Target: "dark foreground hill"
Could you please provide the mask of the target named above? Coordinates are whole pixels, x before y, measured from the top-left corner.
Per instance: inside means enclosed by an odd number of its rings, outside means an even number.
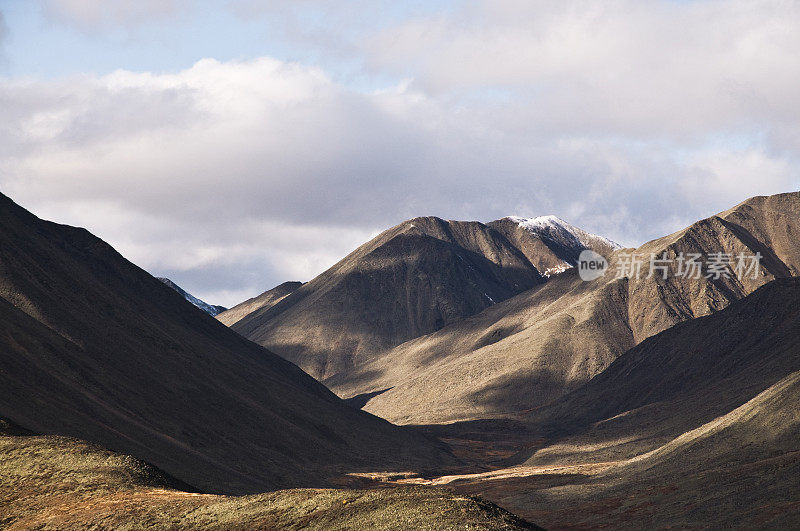
[[[5,529],[150,528],[159,529],[513,529],[539,529],[494,505],[479,498],[458,495],[443,489],[415,488],[398,488],[370,490],[302,489],[285,490],[256,495],[236,497],[187,492],[179,482],[144,462],[71,438],[4,434],[0,420],[0,525]]]
[[[250,342],[184,300],[179,294],[131,263],[86,230],[42,221],[0,194],[0,415],[31,431],[81,438],[137,457],[206,492],[251,493],[279,487],[327,485],[334,476],[358,470],[408,470],[453,462],[443,445],[352,408],[291,363]]]

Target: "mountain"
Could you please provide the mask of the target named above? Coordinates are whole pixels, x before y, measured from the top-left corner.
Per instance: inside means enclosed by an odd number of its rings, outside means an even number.
[[[538,421],[560,434],[574,434],[608,440],[601,453],[628,456],[650,451],[684,433],[730,412],[789,375],[800,370],[800,277],[773,280],[746,297],[713,314],[681,323],[645,340],[619,357],[606,369],[584,385],[535,415]],[[621,433],[636,433],[636,444],[615,445],[609,441],[618,440]]]
[[[495,471],[490,481],[472,477],[440,483],[466,495],[480,495],[550,529],[591,529],[610,528],[641,529],[664,528],[697,529],[701,528],[796,529],[800,523],[797,484],[800,467],[798,441],[800,437],[800,372],[793,372],[735,409],[676,437],[650,451],[632,457],[609,460],[599,455],[592,457],[581,455],[582,451],[601,447],[603,440],[582,439],[578,447],[573,439],[556,445],[569,465],[522,465]],[[627,440],[636,441],[636,431],[626,434]]]
[[[215,305],[211,305],[195,297],[167,278],[161,277],[155,277],[159,280],[179,293],[182,297],[195,306],[204,311],[213,317],[216,316],[222,312],[226,311],[226,307]]]
[[[232,325],[240,320],[244,317],[262,308],[268,308],[276,304],[300,287],[304,283],[295,281],[287,281],[267,291],[256,297],[251,298],[227,310],[222,311],[215,315],[218,320],[228,326]]]
[[[616,249],[621,249],[620,245],[604,237],[592,234],[572,225],[553,215],[531,218],[524,218],[516,216],[510,216],[488,223],[489,226],[499,231],[515,245],[543,275],[549,277],[577,264],[578,257],[583,250],[590,249],[604,256],[608,255]]]
[[[0,525],[5,529],[148,528],[163,529],[386,529],[402,527],[408,529],[539,529],[494,505],[479,498],[458,495],[443,489],[407,488],[362,490],[326,489],[293,489],[248,496],[235,497],[195,493],[179,481],[147,463],[76,439],[5,432],[0,420]]]
[[[97,443],[113,451],[130,454],[203,491],[233,494],[258,492],[283,487],[332,485],[344,474],[374,470],[413,470],[456,462],[445,446],[413,430],[400,428],[349,406],[290,362],[245,339],[195,307],[170,288],[125,259],[110,246],[83,229],[42,221],[0,194],[0,416],[33,432],[73,437]]]
[[[789,529],[800,525],[797,484],[800,462],[800,278],[777,279],[714,314],[681,323],[650,338],[624,353],[594,379],[550,405],[525,415],[536,424],[530,431],[541,438],[533,450],[520,451],[513,467],[495,472],[492,481],[464,480],[459,490],[484,496],[548,528],[669,528],[728,527]]]
[[[497,230],[478,222],[447,221],[433,217],[423,217],[404,222],[384,232],[357,249],[331,268],[274,304],[257,309],[234,323],[231,327],[244,336],[273,350],[323,381],[362,366],[379,354],[405,341],[440,329],[544,282],[543,278],[522,252]]]
[[[800,228],[800,192],[752,198],[727,211],[698,222],[678,232],[647,243],[636,249],[617,249],[607,256],[611,265],[605,276],[589,282],[582,281],[573,269],[551,277],[549,281],[430,334],[407,341],[325,382],[341,397],[360,397],[365,410],[398,423],[428,424],[513,416],[550,403],[602,373],[617,357],[649,337],[686,320],[714,313],[773,279],[800,275],[800,246],[796,245]],[[735,256],[759,253],[763,256],[757,277],[678,278],[676,257],[698,252],[704,257],[721,252]],[[666,280],[659,271],[649,277],[650,263],[645,259],[639,276],[622,270],[632,255],[661,257],[665,253],[674,260]]]

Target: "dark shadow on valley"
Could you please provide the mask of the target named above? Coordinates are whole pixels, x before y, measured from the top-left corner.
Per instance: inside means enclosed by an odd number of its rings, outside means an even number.
[[[343,400],[345,403],[356,409],[360,409],[364,407],[371,399],[384,393],[394,388],[390,387],[380,390],[371,392],[363,393]]]

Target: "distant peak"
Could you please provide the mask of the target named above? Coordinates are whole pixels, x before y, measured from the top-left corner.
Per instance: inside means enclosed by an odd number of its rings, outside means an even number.
[[[160,281],[175,291],[186,300],[195,306],[212,316],[215,316],[228,309],[222,306],[212,305],[192,295],[166,277],[156,277],[156,279]]]
[[[532,228],[553,226],[555,225],[569,227],[573,227],[571,225],[555,215],[547,215],[530,218],[527,218],[519,216],[509,216],[505,218],[519,224],[525,228]]]
[[[555,238],[565,243],[564,240],[570,240],[576,244],[586,248],[591,248],[598,242],[602,242],[614,249],[621,249],[621,245],[605,237],[590,233],[573,225],[554,215],[546,215],[530,218],[515,216],[509,216],[504,218],[519,225],[521,227],[540,237]]]

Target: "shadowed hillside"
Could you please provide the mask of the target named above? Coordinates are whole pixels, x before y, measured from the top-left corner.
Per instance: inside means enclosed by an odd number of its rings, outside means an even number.
[[[797,486],[800,471],[800,372],[794,372],[730,412],[665,442],[652,450],[629,458],[592,453],[607,442],[602,439],[586,439],[580,442],[566,442],[558,448],[570,454],[559,464],[530,463],[495,472],[493,477],[465,476],[440,483],[470,495],[480,495],[550,529],[601,528],[699,528],[794,529],[800,525],[800,503]],[[631,432],[625,437],[634,442],[638,434]]]
[[[716,314],[682,323],[643,342],[617,359],[607,370],[551,407],[530,416],[541,424],[532,430],[550,438],[528,457],[517,456],[518,466],[496,472],[494,481],[472,476],[446,483],[469,493],[478,493],[549,528],[620,526],[640,528],[701,526],[786,529],[800,526],[800,502],[797,481],[800,465],[800,278],[776,280]]]
[[[355,470],[407,470],[454,462],[444,446],[412,431],[405,430],[351,408],[293,364],[248,341],[182,298],[179,294],[123,258],[115,250],[85,230],[40,220],[5,197],[0,198],[0,415],[36,433],[66,435],[95,442],[113,450],[132,454],[199,488],[209,492],[248,493],[279,487],[329,485],[330,479]]]
[[[788,375],[800,370],[800,278],[775,280],[720,312],[682,323],[644,341],[618,358],[602,373],[552,406],[531,416],[558,434],[577,433],[565,445],[582,445],[580,441],[591,440],[600,449],[592,459],[615,459],[637,455],[655,448],[688,431],[728,413]],[[536,454],[530,462],[538,464],[560,462],[557,446]],[[571,454],[569,462],[576,462]]]

